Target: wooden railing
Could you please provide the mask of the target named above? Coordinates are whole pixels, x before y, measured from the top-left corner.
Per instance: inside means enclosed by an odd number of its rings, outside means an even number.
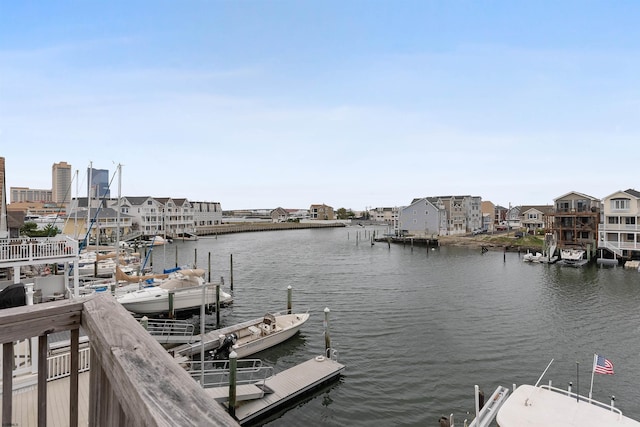
[[[38,337],[37,426],[46,426],[48,361],[47,356],[47,335],[56,332],[70,330],[70,336],[69,426],[78,426],[78,373],[80,369],[79,332],[81,326],[89,339],[91,356],[88,424],[92,426],[238,426],[237,422],[218,404],[208,397],[206,393],[112,296],[98,294],[81,300],[65,300],[0,310],[0,341],[3,347],[2,384],[2,425],[18,425],[12,420],[13,390],[13,342],[32,337]]]

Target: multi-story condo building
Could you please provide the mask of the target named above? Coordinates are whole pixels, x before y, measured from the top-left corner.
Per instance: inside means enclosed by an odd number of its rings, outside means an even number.
[[[52,167],[52,201],[58,204],[68,205],[71,199],[71,189],[72,177],[71,166],[65,162],[61,162],[59,163],[54,163]]]
[[[399,211],[398,207],[377,207],[369,211],[370,215],[370,219],[377,222],[383,222],[392,225],[396,224],[398,220]]]
[[[159,200],[162,204],[163,229],[167,237],[175,238],[193,234],[196,232],[193,206],[186,198],[160,198]]]
[[[638,259],[640,255],[640,192],[633,189],[629,189],[622,191],[618,191],[608,196],[603,199],[603,211],[602,220],[599,227],[599,231],[598,248],[607,250],[612,253],[617,257]]]
[[[446,212],[447,221],[446,234],[451,235],[456,235],[465,234],[483,227],[483,220],[481,208],[482,201],[480,196],[476,196],[462,195],[460,196],[440,196],[429,198],[435,206],[441,206]]]
[[[194,221],[196,229],[199,227],[204,227],[222,224],[222,211],[220,202],[191,202],[193,213]]]
[[[52,202],[52,190],[48,189],[31,189],[27,187],[10,187],[10,203],[33,202]]]
[[[552,213],[553,219],[551,223],[551,230],[555,234],[557,241],[557,246],[562,249],[567,248],[571,248],[590,249],[595,252],[598,235],[598,225],[600,222],[601,203],[599,199],[588,195],[577,192],[571,192],[554,199],[554,212]]]

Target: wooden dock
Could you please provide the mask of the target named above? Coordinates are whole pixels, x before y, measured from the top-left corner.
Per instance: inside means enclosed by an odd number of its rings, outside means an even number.
[[[56,427],[66,427],[70,425],[69,409],[70,405],[69,385],[70,377],[66,377],[47,382],[47,426]],[[23,387],[18,387],[13,390],[12,425],[23,427],[34,426],[38,425],[38,398],[37,383]],[[88,426],[89,414],[89,372],[85,372],[78,375],[78,426]]]
[[[305,362],[277,374],[265,380],[263,387],[254,386],[250,387],[240,386],[236,389],[237,403],[235,410],[235,416],[241,425],[254,421],[281,407],[296,398],[324,384],[337,378],[346,367],[332,359],[322,356],[318,356]],[[216,400],[228,407],[229,387],[206,388],[207,393]]]

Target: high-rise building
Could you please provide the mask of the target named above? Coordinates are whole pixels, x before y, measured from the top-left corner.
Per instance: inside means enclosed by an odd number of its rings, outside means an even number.
[[[68,204],[71,199],[71,189],[72,177],[71,166],[65,162],[61,162],[59,163],[54,163],[52,169],[52,201],[59,204]]]
[[[100,169],[88,168],[88,176],[91,176],[89,185],[88,192],[93,199],[97,199],[110,198],[109,179],[109,171],[104,169]]]

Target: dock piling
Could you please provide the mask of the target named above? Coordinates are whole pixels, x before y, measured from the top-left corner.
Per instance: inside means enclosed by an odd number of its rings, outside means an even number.
[[[329,328],[329,316],[330,310],[327,306],[324,310],[325,317],[324,321],[324,325],[325,349],[325,355],[326,357],[330,357],[329,353],[331,346],[331,342]]]
[[[287,289],[288,290],[287,295],[287,313],[290,314],[292,313],[292,288],[290,284]]]
[[[237,373],[237,353],[233,350],[229,355],[229,392],[228,411],[231,416],[235,418],[236,395]]]

